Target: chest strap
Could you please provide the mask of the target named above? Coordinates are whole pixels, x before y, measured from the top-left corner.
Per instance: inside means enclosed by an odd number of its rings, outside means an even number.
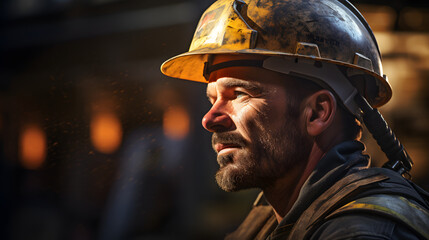
[[[393,219],[404,224],[418,233],[424,238],[429,239],[429,212],[423,208],[409,201],[403,197],[399,196],[382,194],[378,194],[353,201],[336,210],[325,219],[329,219],[337,217],[344,214],[359,212],[366,212],[373,213]]]

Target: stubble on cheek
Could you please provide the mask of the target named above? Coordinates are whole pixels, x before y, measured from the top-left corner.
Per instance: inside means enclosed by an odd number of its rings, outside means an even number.
[[[263,188],[270,185],[279,178],[298,165],[305,157],[305,153],[304,149],[308,149],[307,143],[296,128],[297,125],[295,121],[286,122],[280,129],[267,129],[257,122],[248,129],[254,129],[251,139],[255,140],[251,146],[229,155],[224,155],[218,156],[218,162],[222,165],[216,175],[216,180],[219,186],[224,190],[230,192],[250,188]]]
[[[246,145],[242,136],[234,135],[225,135],[237,142],[239,139],[243,141],[241,149],[231,154],[219,155],[217,158],[220,168],[216,174],[215,178],[220,188],[228,192],[238,191],[239,190],[258,187],[259,188],[265,185],[264,181],[266,177],[265,175],[271,175],[270,171],[267,172],[265,154],[266,146],[260,142],[260,138],[265,138],[264,134],[265,130],[261,121],[250,121],[245,129],[247,129],[247,135],[253,140]],[[222,133],[217,136],[221,137]]]
[[[293,117],[294,115],[286,112],[284,122],[277,123],[277,126],[273,126],[273,116],[279,116],[269,105],[263,105],[263,107],[258,109],[257,113],[250,121],[246,122],[246,127],[241,128],[247,130],[245,134],[251,140],[239,151],[231,154],[218,156],[218,162],[221,166],[215,177],[218,184],[223,190],[230,192],[250,188],[263,188],[270,185],[279,178],[286,174],[293,168],[304,158],[303,154],[307,144],[302,137],[298,128],[298,118]],[[231,139],[237,140],[242,138],[241,134],[240,137]]]

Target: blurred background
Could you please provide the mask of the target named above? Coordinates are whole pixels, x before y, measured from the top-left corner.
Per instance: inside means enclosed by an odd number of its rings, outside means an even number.
[[[238,225],[248,212],[258,191],[252,190],[226,194],[218,188],[214,180],[217,164],[210,143],[210,135],[203,130],[199,121],[209,106],[205,96],[205,84],[174,80],[161,75],[159,68],[163,60],[187,50],[200,15],[214,1],[208,0],[2,0],[0,4],[0,217],[0,239],[66,239],[219,239]],[[412,175],[417,183],[429,190],[429,73],[429,5],[427,1],[385,0],[352,0],[374,29],[383,57],[384,69],[393,87],[393,98],[381,111],[416,163]],[[365,131],[364,136],[368,152],[372,154],[374,165],[379,166],[386,160],[376,144]]]

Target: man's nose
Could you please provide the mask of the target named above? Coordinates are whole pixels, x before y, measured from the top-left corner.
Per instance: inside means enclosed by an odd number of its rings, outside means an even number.
[[[221,132],[226,131],[231,129],[233,125],[233,121],[232,120],[225,110],[223,106],[215,104],[212,107],[205,115],[202,120],[202,124],[204,128],[208,130],[210,132]]]

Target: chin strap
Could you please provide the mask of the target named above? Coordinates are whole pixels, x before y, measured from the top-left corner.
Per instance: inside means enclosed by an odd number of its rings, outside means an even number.
[[[355,97],[355,101],[359,107],[362,111],[362,119],[365,125],[383,151],[389,159],[383,166],[384,168],[388,168],[393,170],[404,176],[410,177],[409,171],[412,169],[413,162],[404,147],[399,141],[384,119],[377,109],[372,108],[366,100],[359,93]]]

